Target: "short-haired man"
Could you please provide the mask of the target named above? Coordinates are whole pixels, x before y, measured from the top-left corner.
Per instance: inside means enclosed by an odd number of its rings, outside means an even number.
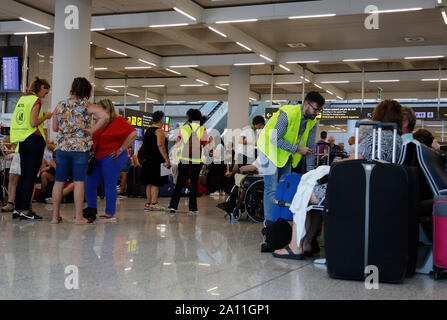
[[[252,125],[244,127],[242,132],[238,140],[238,143],[236,149],[236,159],[238,165],[245,165],[250,164],[254,162],[256,158],[256,153],[255,148],[258,136],[258,130],[263,129],[265,125],[265,121],[264,117],[259,115],[254,117],[252,121]]]
[[[319,93],[314,91],[307,94],[302,105],[284,105],[271,117],[260,134],[258,141],[258,150],[264,176],[264,225],[268,226],[273,223],[272,219],[273,213],[273,206],[276,188],[280,177],[285,174],[289,174],[292,167],[297,167],[300,161],[305,157],[307,168],[308,171],[313,169],[314,165],[314,160],[312,156],[305,156],[310,154],[315,150],[316,130],[316,117],[322,110],[325,100]]]

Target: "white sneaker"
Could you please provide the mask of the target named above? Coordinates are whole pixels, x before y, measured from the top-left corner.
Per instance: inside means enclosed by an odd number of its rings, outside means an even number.
[[[198,213],[198,211],[189,211],[189,215],[197,215]]]
[[[220,196],[220,194],[217,190],[216,192],[209,194],[212,196]]]
[[[47,204],[52,204],[53,202],[52,203],[52,198],[50,197],[48,198],[46,198],[45,201]]]

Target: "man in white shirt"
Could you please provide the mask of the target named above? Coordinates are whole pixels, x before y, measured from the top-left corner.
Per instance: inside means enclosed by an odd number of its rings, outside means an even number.
[[[236,158],[237,164],[241,165],[245,165],[254,162],[256,158],[256,144],[259,133],[264,127],[265,123],[264,117],[260,116],[257,116],[253,118],[251,127],[248,126],[244,128],[238,141],[236,148]]]

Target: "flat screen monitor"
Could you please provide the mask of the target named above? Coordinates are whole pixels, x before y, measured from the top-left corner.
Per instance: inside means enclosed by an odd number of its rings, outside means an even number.
[[[19,57],[2,57],[2,85],[4,91],[19,91]]]

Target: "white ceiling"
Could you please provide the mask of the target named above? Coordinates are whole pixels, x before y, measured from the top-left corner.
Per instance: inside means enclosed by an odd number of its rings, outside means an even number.
[[[379,86],[388,94],[406,94],[413,98],[429,96],[437,97],[437,82],[422,82],[419,78],[407,76],[413,72],[424,71],[423,77],[436,78],[439,74],[439,59],[403,60],[406,55],[447,55],[447,29],[435,0],[376,0],[381,8],[390,9],[416,7],[425,8],[419,11],[379,14],[379,30],[367,30],[364,26],[366,0],[279,1],[231,0],[159,0],[93,0],[92,26],[105,26],[107,30],[96,32],[104,36],[100,42],[93,41],[95,56],[94,66],[107,67],[108,71],[96,71],[97,82],[96,95],[111,95],[100,85],[124,81],[126,74],[131,79],[150,79],[167,85],[167,93],[171,100],[177,95],[187,99],[198,100],[203,96],[227,94],[214,86],[229,81],[230,66],[235,62],[265,62],[265,65],[251,67],[251,93],[258,98],[263,98],[270,93],[271,72],[269,62],[259,57],[261,53],[275,59],[274,82],[301,81],[302,68],[301,64],[286,64],[287,60],[319,60],[323,62],[306,64],[307,70],[306,76],[313,82],[317,81],[324,89],[319,89],[311,83],[306,85],[306,91],[319,90],[328,98],[343,97],[360,97],[362,62],[341,62],[343,58],[380,56],[380,61],[365,62],[365,72],[383,72],[384,80],[398,76],[401,81],[397,83],[365,83],[365,92],[369,94],[376,92]],[[0,4],[0,20],[17,20],[22,11],[16,9],[15,17],[7,3],[24,4],[24,12],[39,15],[39,21],[47,19],[50,24],[54,14],[55,0],[3,0]],[[129,71],[124,69],[125,65],[136,66],[143,54],[159,61],[158,66],[148,70]],[[286,16],[302,12],[306,14],[330,12],[337,11],[337,17],[289,20]],[[301,95],[302,85],[274,85],[274,95],[290,94]],[[106,42],[116,48],[133,48],[134,53],[125,60],[120,56],[104,49]],[[219,20],[252,16],[258,18],[257,22],[219,24],[213,23]],[[189,26],[180,27],[150,28],[144,21],[159,23],[192,22]],[[179,87],[180,81],[193,82],[198,78],[208,81],[210,86],[188,88]],[[166,70],[171,64],[198,64],[198,67],[182,69],[180,76]],[[195,23],[172,9],[176,5],[200,18]],[[346,84],[320,84],[324,79],[335,80],[333,77],[352,81]],[[157,97],[163,94],[164,89],[149,88],[150,93]],[[406,42],[405,37],[423,37],[423,42]],[[226,38],[210,30],[208,25],[228,34]],[[289,43],[305,43],[305,48],[290,48]],[[446,79],[447,59],[443,58],[441,65]],[[235,43],[241,42],[253,49],[249,52]],[[447,99],[446,84],[444,80],[441,95]],[[3,21],[5,31],[12,24]],[[129,87],[141,92],[141,85]],[[291,71],[280,68],[280,63]],[[334,95],[327,94],[326,90],[332,91]],[[173,85],[172,79],[179,79]]]

